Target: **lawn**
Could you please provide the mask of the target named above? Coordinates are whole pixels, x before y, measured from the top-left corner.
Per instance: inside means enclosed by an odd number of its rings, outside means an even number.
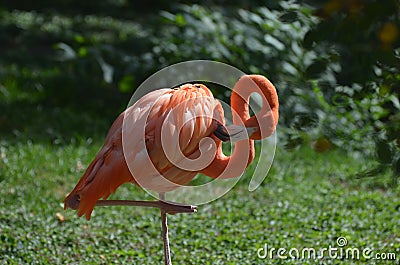
[[[337,237],[345,237],[348,243],[344,248],[372,249],[372,253],[397,253],[397,261],[368,260],[369,264],[398,264],[400,256],[400,189],[392,186],[390,176],[383,175],[373,178],[355,178],[353,175],[367,168],[373,161],[357,153],[349,154],[337,149],[318,154],[307,145],[289,152],[278,144],[275,159],[270,172],[260,188],[253,192],[247,190],[249,179],[244,177],[231,192],[214,202],[199,207],[198,213],[189,215],[185,214],[170,216],[169,222],[173,264],[324,264],[364,264],[367,260],[360,253],[360,260],[343,258],[339,259],[280,259],[275,251],[272,258],[260,259],[256,252],[267,244],[271,248],[300,249],[337,247]],[[159,212],[154,209],[126,208],[120,207],[95,209],[91,221],[77,217],[73,210],[64,211],[62,202],[64,197],[74,186],[102,144],[108,123],[103,121],[93,121],[92,129],[61,135],[66,128],[57,126],[61,139],[53,131],[45,130],[42,134],[50,137],[26,137],[40,134],[40,128],[30,125],[34,129],[14,131],[13,135],[3,136],[0,143],[0,264],[163,264],[163,253]],[[145,192],[132,185],[124,185],[112,198],[135,199],[150,199]],[[61,111],[54,115],[38,109],[28,114],[33,116],[48,113],[50,124],[67,115]],[[85,115],[78,115],[81,121],[85,120]]]

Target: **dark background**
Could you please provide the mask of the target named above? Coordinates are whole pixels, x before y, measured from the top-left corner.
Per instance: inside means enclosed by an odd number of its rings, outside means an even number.
[[[387,170],[392,170],[394,183],[400,174],[400,105],[399,101],[400,87],[399,57],[400,31],[400,7],[398,1],[351,0],[347,1],[196,1],[192,2],[148,1],[143,4],[125,0],[113,1],[0,1],[0,132],[2,141],[51,141],[53,145],[75,141],[90,135],[104,135],[113,120],[126,106],[132,93],[138,85],[153,73],[171,64],[187,60],[206,59],[228,63],[247,73],[256,73],[266,75],[277,87],[281,101],[280,141],[288,151],[307,143],[320,153],[334,147],[358,152],[376,158],[377,164],[358,176],[378,175]],[[219,98],[227,97],[220,93]]]

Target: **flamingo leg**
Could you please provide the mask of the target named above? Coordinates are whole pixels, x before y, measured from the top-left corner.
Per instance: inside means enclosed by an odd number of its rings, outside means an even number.
[[[168,232],[167,217],[167,213],[166,209],[162,209],[161,207],[160,211],[161,211],[162,231],[162,236],[164,243],[164,251],[165,265],[172,265],[170,252],[169,239]],[[165,201],[165,193],[159,193],[160,202],[161,201]]]
[[[197,212],[197,206],[180,204],[178,203],[169,202],[158,200],[160,201],[145,201],[125,200],[101,200],[97,201],[96,206],[133,206],[146,207],[159,208],[160,210],[164,210],[165,212],[170,214],[183,213],[193,213]]]
[[[167,221],[167,213],[171,214],[184,213],[193,213],[197,212],[197,206],[168,202],[165,199],[165,193],[159,193],[159,201],[143,201],[121,200],[101,200],[97,201],[96,206],[135,206],[148,207],[159,208],[161,212],[162,230],[162,236],[164,244],[164,249],[165,265],[172,265],[171,260],[169,241]]]

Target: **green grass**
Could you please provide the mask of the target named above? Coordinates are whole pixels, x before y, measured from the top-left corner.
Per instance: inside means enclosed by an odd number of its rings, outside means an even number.
[[[183,214],[169,217],[170,236],[173,264],[314,264],[320,262],[335,264],[345,261],[333,260],[306,260],[258,259],[256,250],[266,243],[271,247],[286,249],[312,247],[317,249],[336,245],[337,236],[346,236],[349,248],[372,248],[377,252],[395,252],[400,259],[400,188],[390,187],[390,177],[356,179],[349,176],[365,168],[369,160],[335,150],[322,154],[316,153],[306,146],[296,151],[288,152],[278,146],[274,163],[268,177],[259,189],[252,193],[247,190],[248,178],[244,178],[231,192],[214,202],[200,207],[198,213],[189,215]],[[91,160],[102,144],[101,136],[96,136],[93,142],[83,139],[57,145],[44,141],[27,140],[15,141],[8,140],[0,142],[0,264],[162,264],[163,255],[159,211],[152,209],[128,208],[120,207],[96,209],[90,222],[76,216],[74,210],[63,211],[62,200],[74,186]],[[145,193],[132,185],[124,185],[112,198],[150,199]],[[347,260],[346,264],[364,264],[365,260]],[[65,218],[64,223],[58,220],[56,213],[61,213]]]

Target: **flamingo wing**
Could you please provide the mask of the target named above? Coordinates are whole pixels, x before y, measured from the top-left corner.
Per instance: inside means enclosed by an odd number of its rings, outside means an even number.
[[[105,199],[121,185],[128,182],[160,192],[168,191],[188,182],[196,175],[197,171],[192,171],[179,168],[167,158],[166,150],[173,150],[177,145],[171,145],[175,136],[179,143],[178,147],[185,157],[196,157],[199,153],[199,144],[202,139],[212,134],[220,123],[224,124],[222,107],[213,97],[212,93],[203,85],[196,85],[186,84],[177,89],[162,89],[154,91],[144,96],[124,112],[120,114],[111,127],[106,138],[105,143],[73,190],[66,198],[64,202],[65,208],[77,209],[78,217],[84,214],[88,220],[98,199]]]
[[[138,136],[144,133],[145,137],[125,137],[125,146],[129,147],[129,152],[126,152],[126,159],[137,183],[144,188],[160,192],[166,192],[188,183],[200,170],[181,162],[186,159],[195,159],[200,155],[199,146],[201,140],[212,135],[220,123],[224,124],[222,107],[205,85],[196,85],[186,84],[175,90],[170,90],[159,97],[149,106],[138,113],[136,109],[128,109],[125,118],[126,127],[123,132]],[[193,161],[193,165],[199,161]]]
[[[90,220],[91,213],[98,199],[102,198],[105,199],[121,185],[127,182],[133,182],[132,176],[130,173],[123,155],[122,146],[122,134],[121,134],[123,118],[123,114],[120,114],[114,122],[110,129],[106,138],[105,143],[71,193],[66,198],[64,202],[64,207],[67,208],[77,209],[78,216],[85,214],[87,219]]]

